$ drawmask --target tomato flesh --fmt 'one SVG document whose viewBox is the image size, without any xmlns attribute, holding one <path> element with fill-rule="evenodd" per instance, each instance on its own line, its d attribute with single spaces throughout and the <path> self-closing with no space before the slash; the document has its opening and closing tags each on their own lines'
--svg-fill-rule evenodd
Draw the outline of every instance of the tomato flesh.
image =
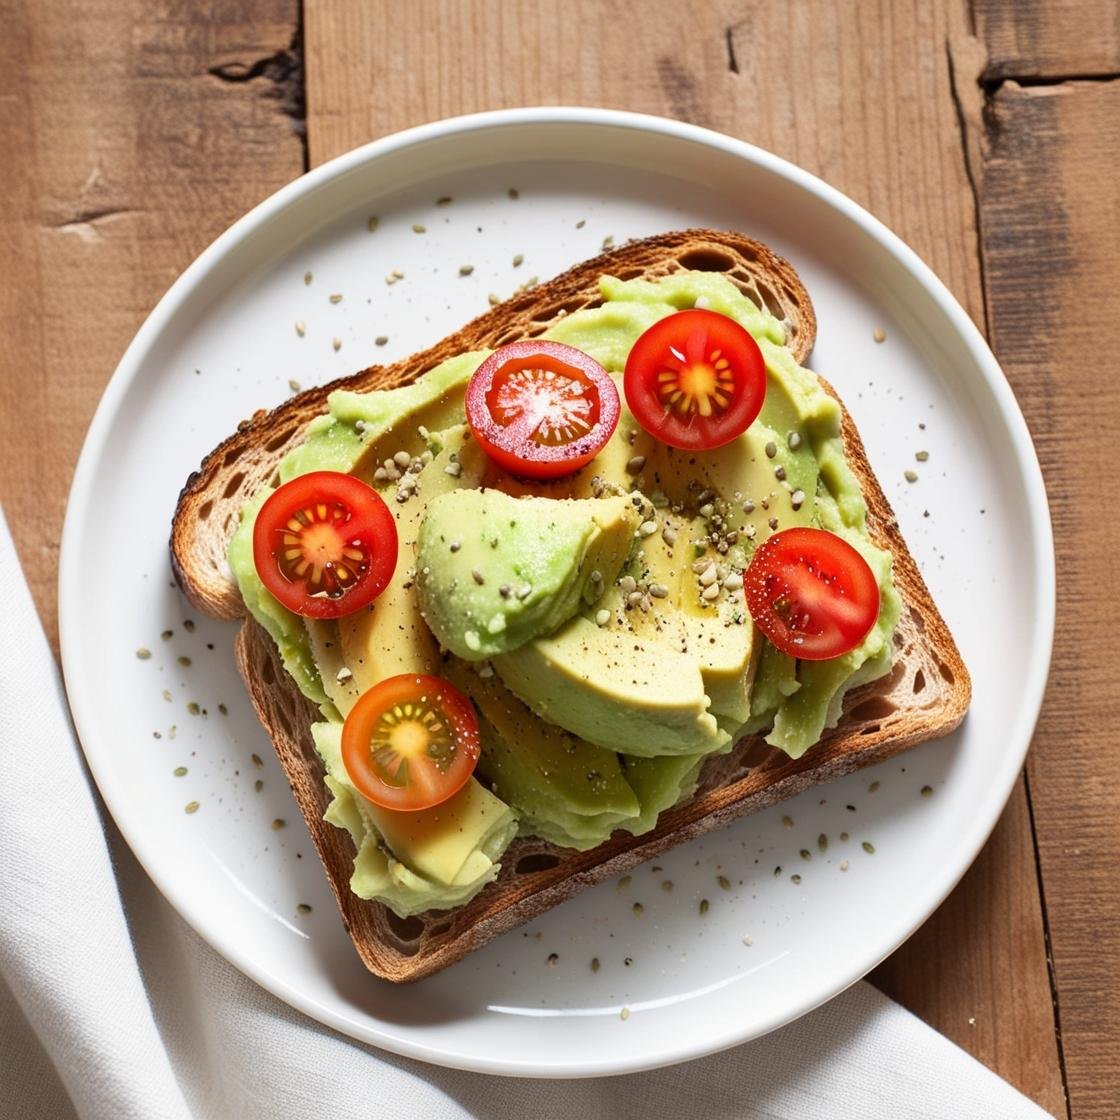
<svg viewBox="0 0 1120 1120">
<path fill-rule="evenodd" d="M 528 340 L 501 347 L 486 359 L 472 377 L 466 392 L 466 413 L 472 432 L 490 458 L 515 475 L 538 479 L 554 478 L 576 471 L 593 459 L 612 436 L 620 415 L 620 402 L 615 384 L 604 368 L 589 355 L 571 346 L 545 340 Z"/>
<path fill-rule="evenodd" d="M 859 646 L 879 618 L 880 594 L 874 575 L 861 554 L 839 536 L 820 529 L 799 526 L 776 533 L 758 548 L 744 576 L 745 595 L 752 618 L 772 644 L 783 652 L 804 660 L 822 660 L 837 657 Z"/>
<path fill-rule="evenodd" d="M 645 331 L 632 348 L 625 367 L 624 388 L 627 404 L 643 428 L 664 443 L 686 450 L 707 450 L 722 446 L 743 433 L 760 413 L 766 390 L 765 362 L 755 339 L 735 320 L 712 311 L 694 308 L 666 316 Z"/>
<path fill-rule="evenodd" d="M 356 789 L 370 801 L 386 809 L 408 811 L 432 808 L 453 796 L 468 782 L 480 755 L 478 720 L 470 700 L 444 679 L 428 675 L 406 674 L 385 679 L 364 693 L 346 718 L 342 735 L 342 759 L 347 772 Z"/>
<path fill-rule="evenodd" d="M 394 517 L 378 494 L 363 481 L 340 472 L 322 471 L 302 475 L 278 488 L 261 507 L 254 526 L 253 548 L 256 570 L 268 590 L 288 609 L 307 618 L 336 619 L 364 607 L 383 591 L 391 579 L 397 560 L 397 535 Z"/>
</svg>

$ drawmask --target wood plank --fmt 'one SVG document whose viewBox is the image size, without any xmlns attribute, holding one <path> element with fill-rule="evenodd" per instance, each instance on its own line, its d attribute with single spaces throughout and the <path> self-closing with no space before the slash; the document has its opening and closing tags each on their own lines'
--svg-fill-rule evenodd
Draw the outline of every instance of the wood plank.
<svg viewBox="0 0 1120 1120">
<path fill-rule="evenodd" d="M 895 953 L 870 975 L 873 983 L 1015 1084 L 1021 1091 L 1058 1117 L 1066 1114 L 1051 1007 L 1029 808 L 1024 783 L 1020 779 L 993 835 L 950 899 Z M 963 964 L 965 969 L 958 977 L 948 971 Z"/>
<path fill-rule="evenodd" d="M 983 166 L 982 229 L 994 346 L 1028 417 L 1047 483 L 1059 572 L 1057 628 L 1049 687 L 1029 766 L 1072 1115 L 1079 1120 L 1117 1116 L 1115 1076 L 1120 1060 L 1120 880 L 1115 872 L 1120 836 L 1115 777 L 1120 768 L 1120 742 L 1115 733 L 1117 694 L 1112 636 L 1120 622 L 1120 582 L 1115 561 L 1120 544 L 1120 529 L 1104 488 L 1112 477 L 1115 434 L 1120 427 L 1120 383 L 1114 367 L 1120 336 L 1120 81 L 1024 89 L 1007 82 L 989 102 L 990 144 Z"/>
<path fill-rule="evenodd" d="M 313 164 L 396 129 L 459 113 L 529 104 L 605 105 L 691 120 L 762 145 L 818 173 L 868 207 L 909 241 L 943 277 L 976 320 L 984 322 L 975 213 L 949 72 L 946 42 L 967 32 L 965 3 L 869 0 L 853 8 L 821 0 L 793 5 L 722 2 L 699 6 L 656 0 L 644 4 L 640 20 L 620 20 L 611 7 L 586 0 L 562 6 L 527 0 L 502 4 L 424 0 L 404 6 L 382 0 L 359 7 L 342 0 L 315 0 L 305 11 L 308 58 L 309 140 Z M 1004 820 L 979 863 L 926 929 L 877 975 L 892 994 L 1053 1112 L 1064 1111 L 1036 874 L 1021 783 Z"/>
<path fill-rule="evenodd" d="M 0 38 L 0 145 L 9 157 L 0 162 L 0 239 L 6 266 L 0 273 L 0 413 L 5 419 L 5 439 L 0 444 L 0 495 L 46 628 L 54 641 L 58 547 L 67 492 L 80 445 L 97 400 L 126 344 L 156 300 L 194 256 L 243 211 L 303 170 L 302 144 L 265 77 L 249 82 L 225 82 L 207 71 L 221 64 L 262 59 L 288 48 L 297 25 L 297 0 L 246 0 L 190 6 L 16 0 L 6 6 L 5 35 Z"/>
<path fill-rule="evenodd" d="M 974 0 L 976 34 L 986 46 L 990 58 L 984 77 L 994 80 L 1010 77 L 1023 78 L 1069 78 L 1083 76 L 1116 75 L 1120 70 L 1120 10 L 1114 0 Z"/>
</svg>

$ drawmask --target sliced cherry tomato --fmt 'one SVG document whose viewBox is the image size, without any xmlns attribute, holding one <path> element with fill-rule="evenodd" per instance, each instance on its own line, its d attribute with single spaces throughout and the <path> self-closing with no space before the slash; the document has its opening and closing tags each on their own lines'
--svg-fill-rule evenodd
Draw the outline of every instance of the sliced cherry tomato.
<svg viewBox="0 0 1120 1120">
<path fill-rule="evenodd" d="M 485 452 L 504 469 L 520 476 L 539 479 L 555 478 L 576 471 L 592 460 L 614 433 L 620 414 L 620 400 L 615 384 L 603 367 L 586 353 L 565 344 L 543 340 L 528 340 L 501 347 L 485 360 L 472 377 L 466 392 L 466 409 L 469 425 Z"/>
<path fill-rule="evenodd" d="M 815 528 L 795 527 L 774 534 L 759 547 L 743 577 L 747 604 L 754 621 L 773 645 L 783 652 L 805 660 L 822 660 L 840 656 L 859 645 L 877 621 L 880 603 L 879 590 L 873 573 L 859 552 L 836 534 Z"/>
<path fill-rule="evenodd" d="M 352 782 L 363 796 L 381 807 L 394 810 L 422 810 L 445 802 L 464 786 L 475 769 L 480 753 L 478 720 L 470 700 L 447 681 L 434 676 L 407 674 L 385 679 L 364 693 L 346 718 L 342 735 L 342 759 Z"/>
<path fill-rule="evenodd" d="M 289 610 L 309 618 L 332 619 L 349 614 L 368 604 L 387 587 L 395 568 L 398 551 L 395 518 L 377 493 L 363 481 L 341 472 L 319 471 L 300 476 L 278 488 L 261 507 L 254 527 L 253 548 L 255 567 L 266 588 Z"/>
<path fill-rule="evenodd" d="M 726 444 L 745 431 L 761 411 L 766 389 L 765 363 L 758 344 L 741 325 L 729 317 L 704 309 L 689 309 L 665 317 L 646 330 L 632 348 L 625 367 L 624 390 L 628 406 L 644 429 L 663 442 L 685 450 L 709 450 Z"/>
</svg>

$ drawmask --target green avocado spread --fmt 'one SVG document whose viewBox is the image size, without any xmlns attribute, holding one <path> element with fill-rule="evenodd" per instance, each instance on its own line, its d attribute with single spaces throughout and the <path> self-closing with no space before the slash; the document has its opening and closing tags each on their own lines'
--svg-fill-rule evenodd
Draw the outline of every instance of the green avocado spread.
<svg viewBox="0 0 1120 1120">
<path fill-rule="evenodd" d="M 465 385 L 489 351 L 457 354 L 403 388 L 361 394 L 341 390 L 279 469 L 282 482 L 315 469 L 350 472 L 379 490 L 398 521 L 399 557 L 391 584 L 370 606 L 335 622 L 312 621 L 288 612 L 262 585 L 252 560 L 253 523 L 268 491 L 248 502 L 228 551 L 247 608 L 275 639 L 287 671 L 323 714 L 312 730 L 333 798 L 325 818 L 351 835 L 356 851 L 351 887 L 361 897 L 382 901 L 400 916 L 460 905 L 497 875 L 505 848 L 518 833 L 585 851 L 621 829 L 638 835 L 654 827 L 661 812 L 693 794 L 707 756 L 727 751 L 743 734 L 765 732 L 766 742 L 798 758 L 838 721 L 845 691 L 888 672 L 900 602 L 891 580 L 891 558 L 867 536 L 865 500 L 843 454 L 839 405 L 784 347 L 784 327 L 719 274 L 684 272 L 656 281 L 601 278 L 602 305 L 557 318 L 543 336 L 587 351 L 619 381 L 630 349 L 645 329 L 674 311 L 699 305 L 735 318 L 757 339 L 767 365 L 767 394 L 761 414 L 744 435 L 714 451 L 686 452 L 666 446 L 644 432 L 624 406 L 616 434 L 589 465 L 550 483 L 515 479 L 486 457 L 465 424 Z M 444 676 L 471 697 L 479 716 L 483 751 L 476 775 L 452 800 L 422 813 L 392 812 L 371 804 L 354 789 L 340 758 L 341 723 L 362 692 L 386 677 L 413 672 Z M 838 534 L 865 556 L 881 588 L 879 620 L 858 648 L 830 661 L 798 661 L 769 645 L 746 613 L 741 577 L 757 545 L 774 531 L 807 524 Z"/>
</svg>

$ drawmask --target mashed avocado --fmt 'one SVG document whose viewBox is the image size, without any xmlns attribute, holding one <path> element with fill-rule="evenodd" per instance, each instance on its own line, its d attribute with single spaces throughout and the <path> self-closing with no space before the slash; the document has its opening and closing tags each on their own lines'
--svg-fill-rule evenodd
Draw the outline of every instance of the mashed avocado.
<svg viewBox="0 0 1120 1120">
<path fill-rule="evenodd" d="M 397 518 L 401 549 L 393 582 L 372 607 L 335 623 L 308 623 L 284 609 L 262 586 L 252 563 L 251 527 L 265 495 L 248 502 L 228 555 L 247 606 L 277 642 L 288 671 L 325 716 L 313 731 L 334 798 L 326 818 L 352 835 L 356 851 L 352 888 L 403 915 L 460 905 L 496 876 L 503 851 L 518 830 L 579 850 L 596 846 L 618 828 L 638 834 L 655 826 L 658 814 L 693 793 L 704 760 L 748 732 L 767 731 L 767 741 L 797 758 L 838 720 L 845 691 L 888 672 L 900 603 L 891 581 L 891 558 L 868 539 L 864 499 L 842 452 L 839 406 L 784 348 L 783 327 L 721 275 L 688 271 L 656 281 L 601 279 L 603 305 L 559 318 L 544 335 L 591 353 L 618 380 L 637 336 L 668 313 L 699 304 L 737 319 L 757 338 L 767 364 L 768 391 L 761 415 L 744 435 L 715 451 L 691 454 L 658 443 L 625 410 L 613 438 L 587 468 L 547 483 L 513 479 L 485 457 L 465 426 L 463 390 L 487 352 L 457 355 L 405 388 L 364 394 L 336 391 L 305 442 L 280 465 L 281 480 L 319 469 L 348 470 L 380 490 Z M 452 802 L 421 814 L 393 814 L 370 805 L 351 786 L 339 757 L 340 723 L 365 687 L 402 671 L 445 675 L 472 697 L 480 716 L 484 752 L 477 775 Z M 815 525 L 841 535 L 866 558 L 881 587 L 880 619 L 859 648 L 829 662 L 799 662 L 778 652 L 759 636 L 744 607 L 741 578 L 758 542 L 791 525 Z"/>
</svg>

